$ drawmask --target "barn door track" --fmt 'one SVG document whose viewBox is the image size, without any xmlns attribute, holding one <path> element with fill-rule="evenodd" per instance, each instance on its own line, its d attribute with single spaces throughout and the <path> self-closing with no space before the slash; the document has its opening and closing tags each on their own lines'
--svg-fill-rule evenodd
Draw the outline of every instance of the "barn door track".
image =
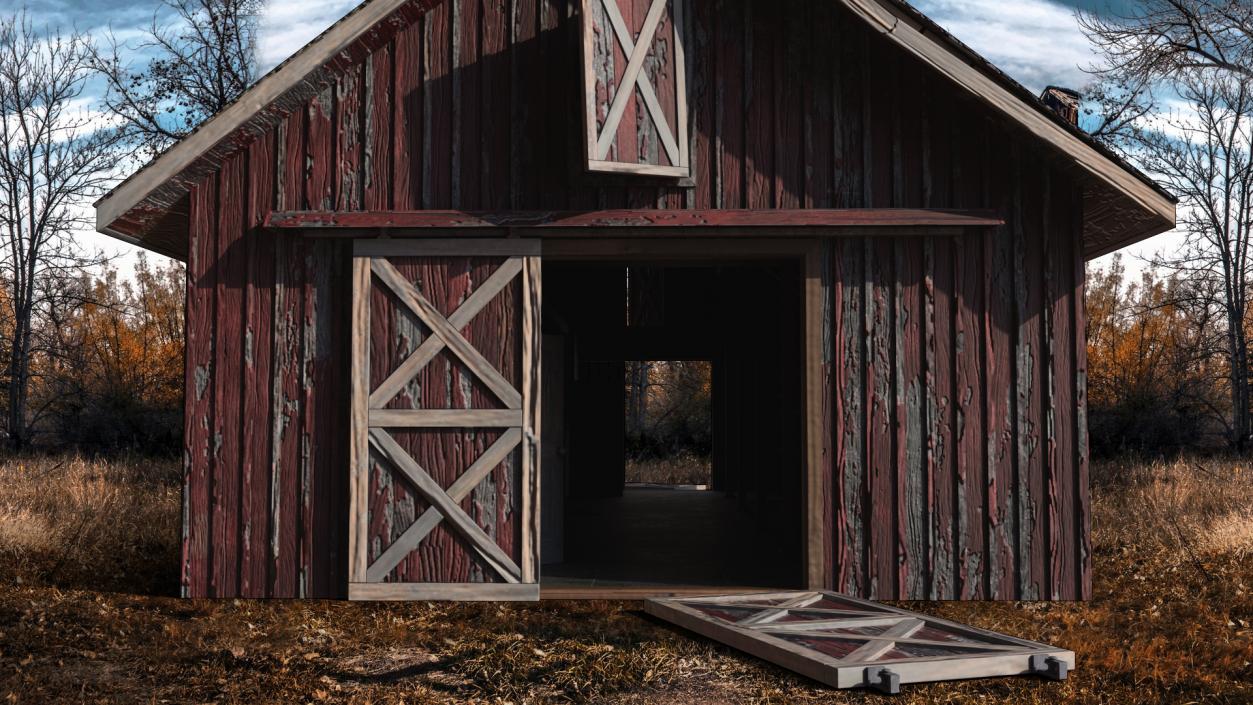
<svg viewBox="0 0 1253 705">
<path fill-rule="evenodd" d="M 901 684 L 1000 676 L 1035 675 L 1062 681 L 1075 666 L 1074 652 L 823 590 L 782 592 L 657 599 L 645 601 L 646 612 L 681 627 L 836 688 L 868 688 L 891 694 L 899 693 Z"/>
</svg>

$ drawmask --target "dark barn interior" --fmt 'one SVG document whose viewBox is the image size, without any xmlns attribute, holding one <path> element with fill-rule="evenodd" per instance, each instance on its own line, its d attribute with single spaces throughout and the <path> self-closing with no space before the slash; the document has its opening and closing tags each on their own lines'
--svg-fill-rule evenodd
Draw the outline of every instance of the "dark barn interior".
<svg viewBox="0 0 1253 705">
<path fill-rule="evenodd" d="M 667 262 L 546 261 L 544 267 L 543 478 L 542 578 L 544 585 L 599 586 L 672 585 L 796 586 L 804 584 L 802 553 L 802 264 L 797 260 L 761 260 L 696 265 Z M 625 487 L 624 432 L 624 373 L 627 360 L 709 360 L 712 364 L 712 477 L 709 491 Z"/>
</svg>

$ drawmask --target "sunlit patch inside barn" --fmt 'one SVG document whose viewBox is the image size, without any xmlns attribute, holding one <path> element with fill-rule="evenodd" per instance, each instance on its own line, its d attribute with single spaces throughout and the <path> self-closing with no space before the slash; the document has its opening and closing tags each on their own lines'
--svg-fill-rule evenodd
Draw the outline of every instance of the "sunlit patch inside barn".
<svg viewBox="0 0 1253 705">
<path fill-rule="evenodd" d="M 789 587 L 803 584 L 802 528 L 802 283 L 800 258 L 736 258 L 698 264 L 636 252 L 625 258 L 545 261 L 542 374 L 541 581 L 546 595 L 595 589 L 698 589 L 702 587 Z"/>
</svg>

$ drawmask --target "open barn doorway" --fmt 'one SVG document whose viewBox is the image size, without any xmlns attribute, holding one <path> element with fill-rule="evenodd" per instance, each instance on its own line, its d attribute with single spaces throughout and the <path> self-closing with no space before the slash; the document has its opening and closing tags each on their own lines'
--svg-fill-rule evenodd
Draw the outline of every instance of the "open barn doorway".
<svg viewBox="0 0 1253 705">
<path fill-rule="evenodd" d="M 543 431 L 541 470 L 541 580 L 545 590 L 676 590 L 705 587 L 794 587 L 804 585 L 804 488 L 802 263 L 798 258 L 692 263 L 657 261 L 573 261 L 544 258 Z M 656 414 L 650 418 L 646 400 L 632 399 L 644 376 L 671 385 L 673 413 L 683 414 L 687 428 L 659 433 Z"/>
</svg>

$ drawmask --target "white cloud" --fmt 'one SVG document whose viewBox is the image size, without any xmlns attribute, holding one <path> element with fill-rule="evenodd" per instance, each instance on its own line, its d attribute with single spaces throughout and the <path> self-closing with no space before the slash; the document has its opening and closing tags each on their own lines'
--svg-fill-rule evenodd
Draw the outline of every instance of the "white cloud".
<svg viewBox="0 0 1253 705">
<path fill-rule="evenodd" d="M 916 0 L 915 5 L 936 22 L 1006 73 L 1037 93 L 1049 84 L 1079 89 L 1090 80 L 1080 67 L 1092 63 L 1094 54 L 1087 39 L 1076 22 L 1073 8 L 1047 0 L 1016 0 L 1012 3 L 1001 0 Z"/>
<path fill-rule="evenodd" d="M 361 0 L 271 0 L 267 3 L 258 38 L 258 59 L 261 71 L 265 72 L 289 57 L 359 4 Z"/>
</svg>

